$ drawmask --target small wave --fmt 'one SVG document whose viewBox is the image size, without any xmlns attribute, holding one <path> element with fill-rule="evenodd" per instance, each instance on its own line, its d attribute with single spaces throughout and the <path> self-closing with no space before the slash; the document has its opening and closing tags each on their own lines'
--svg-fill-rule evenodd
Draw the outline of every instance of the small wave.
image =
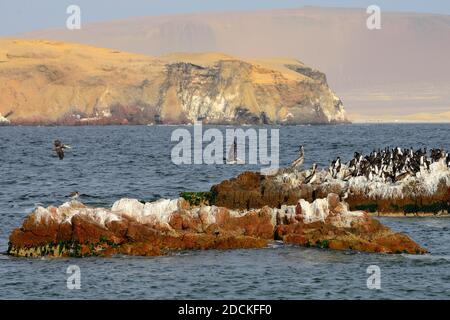
<svg viewBox="0 0 450 320">
<path fill-rule="evenodd" d="M 281 241 L 274 241 L 276 242 L 272 242 L 268 244 L 267 248 L 273 249 L 282 248 L 280 247 L 285 247 L 286 245 Z"/>
<path fill-rule="evenodd" d="M 429 228 L 438 229 L 447 230 L 448 228 L 449 227 L 445 224 L 444 224 L 439 220 L 431 220 L 433 221 L 428 221 L 423 223 L 422 225 L 425 227 Z M 445 219 L 448 217 L 442 217 Z"/>
<path fill-rule="evenodd" d="M 402 254 L 402 256 L 408 259 L 420 261 L 429 261 L 434 262 L 443 261 L 450 262 L 450 255 L 436 255 L 428 254 L 420 255 Z"/>
<path fill-rule="evenodd" d="M 8 253 L 6 252 L 0 252 L 0 260 L 9 260 L 10 258 L 10 256 L 6 254 Z"/>
<path fill-rule="evenodd" d="M 81 195 L 80 193 L 80 197 L 87 198 L 96 199 L 100 199 L 103 197 L 94 195 L 86 194 L 82 193 Z"/>
</svg>

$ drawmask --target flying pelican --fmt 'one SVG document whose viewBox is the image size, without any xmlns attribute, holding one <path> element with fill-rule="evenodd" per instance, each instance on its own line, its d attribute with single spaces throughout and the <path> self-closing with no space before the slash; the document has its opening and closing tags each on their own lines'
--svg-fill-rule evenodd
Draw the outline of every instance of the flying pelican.
<svg viewBox="0 0 450 320">
<path fill-rule="evenodd" d="M 54 143 L 53 151 L 55 151 L 58 156 L 60 160 L 63 160 L 65 155 L 64 153 L 64 149 L 71 149 L 71 147 L 67 145 L 65 145 L 59 140 L 55 140 Z"/>
</svg>

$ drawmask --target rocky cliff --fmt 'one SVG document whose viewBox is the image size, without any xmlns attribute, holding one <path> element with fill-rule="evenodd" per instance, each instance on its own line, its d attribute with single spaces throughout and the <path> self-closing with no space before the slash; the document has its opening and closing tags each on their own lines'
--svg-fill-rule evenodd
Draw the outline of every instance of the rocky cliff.
<svg viewBox="0 0 450 320">
<path fill-rule="evenodd" d="M 337 123 L 347 121 L 342 102 L 329 88 L 324 74 L 308 67 L 299 61 L 290 59 L 244 60 L 221 54 L 175 54 L 158 57 L 145 56 L 75 44 L 40 40 L 21 40 L 5 39 L 0 41 L 0 113 L 11 115 L 7 118 L 14 124 L 110 124 L 191 123 L 199 118 L 206 123 L 229 123 L 244 124 L 283 123 L 287 124 L 310 123 Z"/>
</svg>

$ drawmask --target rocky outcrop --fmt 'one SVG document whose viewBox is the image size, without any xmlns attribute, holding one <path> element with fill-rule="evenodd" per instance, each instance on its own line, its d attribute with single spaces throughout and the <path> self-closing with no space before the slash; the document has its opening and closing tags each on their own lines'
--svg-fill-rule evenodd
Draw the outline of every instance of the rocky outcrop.
<svg viewBox="0 0 450 320">
<path fill-rule="evenodd" d="M 360 251 L 386 253 L 408 253 L 419 254 L 427 252 L 407 236 L 403 234 L 395 233 L 375 219 L 371 218 L 367 213 L 359 211 L 353 212 L 349 210 L 347 204 L 340 202 L 338 195 L 330 193 L 325 199 L 317 199 L 311 204 L 301 199 L 296 206 L 281 206 L 281 214 L 276 217 L 281 223 L 277 224 L 275 237 L 287 243 L 340 250 L 350 249 Z M 283 216 L 283 209 L 286 214 Z"/>
<path fill-rule="evenodd" d="M 363 212 L 350 212 L 346 204 L 339 201 L 338 195 L 331 194 L 325 199 L 319 199 L 311 203 L 301 199 L 295 206 L 283 206 L 279 209 L 266 206 L 260 209 L 243 210 L 239 211 L 213 206 L 190 207 L 189 203 L 182 198 L 174 200 L 163 199 L 150 203 L 143 203 L 133 199 L 120 199 L 109 209 L 87 207 L 76 201 L 66 203 L 59 207 L 38 208 L 24 220 L 22 227 L 14 230 L 10 236 L 8 254 L 21 257 L 52 256 L 56 257 L 67 256 L 81 257 L 94 255 L 105 256 L 116 254 L 139 255 L 147 256 L 160 255 L 179 250 L 209 249 L 260 248 L 266 247 L 270 241 L 279 240 L 297 245 L 324 247 L 334 249 L 351 249 L 372 252 L 397 253 L 401 252 L 422 253 L 427 252 L 405 235 L 395 233 Z"/>
<path fill-rule="evenodd" d="M 234 178 L 222 182 L 212 187 L 211 192 L 214 196 L 214 204 L 234 209 L 239 209 L 260 208 L 266 205 L 270 207 L 278 208 L 284 205 L 295 205 L 299 198 L 308 201 L 313 201 L 313 195 L 314 189 L 312 185 L 304 184 L 294 185 L 290 183 L 280 183 L 272 176 L 267 176 L 257 172 L 245 172 Z"/>
<path fill-rule="evenodd" d="M 13 124 L 127 124 L 192 123 L 200 118 L 205 123 L 254 124 L 278 123 L 283 124 L 312 123 L 333 123 L 346 122 L 345 111 L 341 101 L 329 88 L 324 74 L 308 67 L 299 61 L 290 59 L 257 60 L 244 60 L 221 54 L 183 54 L 155 57 L 126 53 L 113 50 L 59 42 L 18 40 L 5 39 L 0 42 L 0 112 L 14 111 L 10 119 Z"/>
<path fill-rule="evenodd" d="M 316 181 L 310 185 L 303 182 L 310 171 L 299 171 L 287 168 L 280 170 L 276 175 L 268 176 L 253 172 L 244 172 L 237 177 L 220 183 L 212 187 L 211 191 L 214 195 L 214 201 L 216 205 L 228 207 L 234 209 L 260 208 L 266 205 L 273 207 L 279 207 L 283 205 L 294 205 L 298 199 L 304 199 L 311 202 L 318 198 L 325 198 L 331 193 L 337 194 L 349 204 L 351 210 L 362 210 L 384 214 L 391 213 L 414 214 L 424 213 L 437 214 L 448 214 L 450 210 L 450 170 L 443 161 L 432 164 L 429 172 L 424 170 L 416 177 L 411 176 L 396 183 L 384 182 L 377 180 L 370 181 L 364 176 L 354 177 L 344 180 L 339 176 L 334 180 L 327 171 L 318 171 Z M 342 172 L 345 176 L 345 168 Z"/>
</svg>

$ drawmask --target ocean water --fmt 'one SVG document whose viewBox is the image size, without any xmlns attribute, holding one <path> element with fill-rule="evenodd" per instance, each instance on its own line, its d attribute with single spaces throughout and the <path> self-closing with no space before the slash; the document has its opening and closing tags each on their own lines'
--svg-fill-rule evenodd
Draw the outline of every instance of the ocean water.
<svg viewBox="0 0 450 320">
<path fill-rule="evenodd" d="M 422 218 L 379 218 L 396 231 L 405 232 L 431 252 L 425 256 L 389 255 L 334 251 L 275 244 L 265 249 L 220 251 L 216 250 L 183 252 L 167 256 L 150 258 L 119 256 L 111 258 L 57 259 L 25 259 L 0 255 L 0 299 L 237 299 L 450 299 L 450 218 Z M 108 126 L 104 127 L 0 127 L 0 252 L 7 251 L 8 236 L 37 205 L 59 205 L 68 200 L 68 195 L 76 190 L 82 194 L 81 201 L 92 206 L 110 206 L 118 199 L 124 197 L 153 200 L 163 197 L 177 197 L 180 192 L 208 190 L 213 184 L 232 177 L 245 170 L 259 170 L 259 165 L 176 165 L 171 162 L 171 150 L 175 143 L 170 141 L 172 132 L 179 127 L 165 126 Z M 418 147 L 443 147 L 450 150 L 450 124 L 432 125 L 380 125 L 360 125 L 261 127 L 255 129 L 280 129 L 280 161 L 283 166 L 294 160 L 299 144 L 305 145 L 306 168 L 316 161 L 321 168 L 338 155 L 348 161 L 354 151 L 369 152 L 373 149 L 387 146 Z M 81 290 L 69 290 L 65 284 L 69 275 L 65 272 L 70 265 L 79 265 L 81 272 Z M 371 265 L 378 265 L 381 271 L 381 290 L 367 289 L 367 268 Z M 52 141 L 58 138 L 73 147 L 62 162 L 52 155 Z M 192 131 L 192 127 L 180 127 Z M 217 127 L 223 131 L 228 127 Z"/>
</svg>

